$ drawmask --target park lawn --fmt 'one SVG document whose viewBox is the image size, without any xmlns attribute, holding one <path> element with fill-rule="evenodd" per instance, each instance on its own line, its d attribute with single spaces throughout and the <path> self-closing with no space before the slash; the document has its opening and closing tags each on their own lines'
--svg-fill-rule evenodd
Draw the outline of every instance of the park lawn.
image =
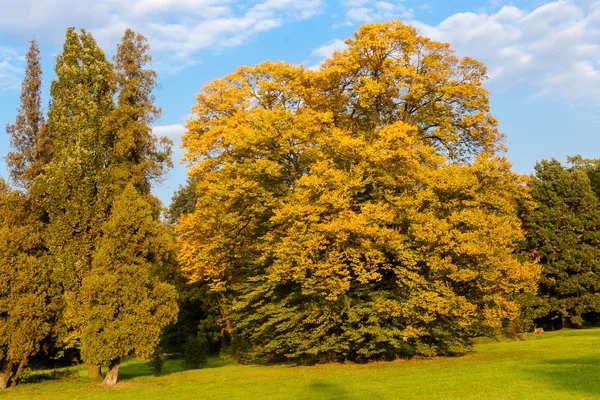
<svg viewBox="0 0 600 400">
<path fill-rule="evenodd" d="M 143 361 L 129 360 L 121 368 L 121 380 L 117 387 L 106 388 L 85 378 L 83 369 L 73 371 L 80 376 L 62 380 L 22 385 L 15 389 L 6 390 L 3 397 L 8 400 L 27 399 L 139 399 L 143 400 L 166 399 L 373 399 L 532 399 L 600 399 L 600 329 L 555 331 L 536 337 L 530 334 L 527 341 L 496 342 L 489 339 L 476 345 L 473 351 L 462 357 L 372 363 L 368 364 L 329 364 L 313 366 L 252 366 L 236 365 L 231 361 L 214 358 L 205 369 L 184 371 L 179 360 L 167 361 L 162 376 L 154 377 Z"/>
</svg>

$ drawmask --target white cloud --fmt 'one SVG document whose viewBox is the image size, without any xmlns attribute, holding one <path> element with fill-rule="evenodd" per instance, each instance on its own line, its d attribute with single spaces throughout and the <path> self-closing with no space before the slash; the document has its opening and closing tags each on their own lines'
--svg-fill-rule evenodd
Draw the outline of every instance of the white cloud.
<svg viewBox="0 0 600 400">
<path fill-rule="evenodd" d="M 66 27 L 73 25 L 87 27 L 103 46 L 112 48 L 127 26 L 142 32 L 148 37 L 156 58 L 166 68 L 193 63 L 195 53 L 203 49 L 215 49 L 243 44 L 258 34 L 290 22 L 309 18 L 321 12 L 323 7 L 322 0 L 261 0 L 249 2 L 241 0 L 99 0 L 92 2 L 84 2 L 77 0 L 0 0 L 0 33 L 23 34 L 29 36 L 35 33 L 47 40 L 61 41 Z"/>
<path fill-rule="evenodd" d="M 341 39 L 337 39 L 332 41 L 328 44 L 323 45 L 317 48 L 312 51 L 311 56 L 315 56 L 324 59 L 330 56 L 336 51 L 341 51 L 349 47 L 343 42 L 345 41 Z"/>
<path fill-rule="evenodd" d="M 181 136 L 185 133 L 186 130 L 183 124 L 173 124 L 169 125 L 157 126 L 153 127 L 153 132 L 155 136 L 162 137 L 167 137 L 173 140 L 181 140 Z"/>
<path fill-rule="evenodd" d="M 344 12 L 345 21 L 340 25 L 351 25 L 400 18 L 406 19 L 414 17 L 414 13 L 413 9 L 405 6 L 401 0 L 390 0 L 386 1 L 376 0 L 341 0 L 340 4 Z"/>
<path fill-rule="evenodd" d="M 313 70 L 318 70 L 323 60 L 332 55 L 336 51 L 342 51 L 348 47 L 342 39 L 336 39 L 326 44 L 325 44 L 316 48 L 311 52 L 310 57 L 315 60 L 312 65 L 307 68 Z"/>
<path fill-rule="evenodd" d="M 181 147 L 182 142 L 181 138 L 186 130 L 183 124 L 172 124 L 170 125 L 157 126 L 153 127 L 153 132 L 155 136 L 160 137 L 167 137 L 173 141 L 173 146 L 172 150 L 177 159 L 174 161 L 179 161 L 179 159 L 183 154 L 183 150 Z"/>
<path fill-rule="evenodd" d="M 24 67 L 24 56 L 17 51 L 17 50 L 5 47 L 0 47 L 0 90 L 12 90 L 20 88 Z"/>
<path fill-rule="evenodd" d="M 468 55 L 486 63 L 493 87 L 520 85 L 528 87 L 541 95 L 573 100 L 591 99 L 600 103 L 600 2 L 569 0 L 556 0 L 527 11 L 510 5 L 506 6 L 494 13 L 461 13 L 453 15 L 434 27 L 414 21 L 410 22 L 419 28 L 422 34 L 440 41 L 450 42 L 459 55 Z"/>
</svg>

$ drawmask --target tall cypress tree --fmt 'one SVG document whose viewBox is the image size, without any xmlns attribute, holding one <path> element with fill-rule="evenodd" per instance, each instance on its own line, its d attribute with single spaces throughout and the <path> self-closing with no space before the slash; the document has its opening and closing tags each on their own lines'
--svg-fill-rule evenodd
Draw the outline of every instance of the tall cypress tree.
<svg viewBox="0 0 600 400">
<path fill-rule="evenodd" d="M 83 331 L 82 344 L 82 356 L 87 362 L 110 367 L 103 383 L 111 385 L 116 383 L 121 359 L 128 356 L 150 357 L 159 341 L 162 329 L 175 321 L 178 312 L 176 289 L 171 285 L 160 281 L 153 270 L 163 268 L 169 262 L 172 245 L 168 230 L 155 218 L 152 205 L 132 185 L 128 185 L 115 201 L 110 216 L 103 225 L 103 233 L 93 257 L 92 269 L 83 280 L 82 295 L 86 325 Z"/>
<path fill-rule="evenodd" d="M 106 192 L 106 179 L 108 158 L 113 141 L 106 128 L 106 118 L 114 110 L 113 97 L 115 92 L 112 66 L 91 35 L 83 29 L 79 35 L 74 28 L 68 28 L 63 51 L 56 59 L 56 76 L 51 86 L 51 101 L 48 123 L 53 140 L 54 153 L 53 162 L 48 166 L 36 189 L 44 200 L 44 205 L 49 217 L 48 237 L 47 242 L 56 269 L 57 281 L 61 282 L 64 294 L 63 323 L 63 341 L 66 347 L 78 346 L 81 333 L 86 323 L 83 313 L 80 292 L 82 280 L 91 268 L 94 246 L 101 234 L 101 225 L 106 219 L 111 201 Z M 91 377 L 99 375 L 99 367 L 90 367 Z"/>
<path fill-rule="evenodd" d="M 114 148 L 112 149 L 110 175 L 116 190 L 122 190 L 130 182 L 142 194 L 149 194 L 152 182 L 160 179 L 172 164 L 170 156 L 172 142 L 166 138 L 158 138 L 153 135 L 151 126 L 160 116 L 161 110 L 154 105 L 154 96 L 152 92 L 156 85 L 156 72 L 148 67 L 152 59 L 148 53 L 149 47 L 144 36 L 127 28 L 114 58 L 115 66 L 115 79 L 118 91 L 117 106 L 109 118 L 108 128 L 114 136 Z"/>
<path fill-rule="evenodd" d="M 47 251 L 43 239 L 46 219 L 39 201 L 31 190 L 34 182 L 51 160 L 52 152 L 52 143 L 41 106 L 42 73 L 38 43 L 33 38 L 26 56 L 26 68 L 20 97 L 21 103 L 14 123 L 6 126 L 10 139 L 11 149 L 6 158 L 9 173 L 14 184 L 26 192 L 22 194 L 10 188 L 4 181 L 0 183 L 0 360 L 3 365 L 0 377 L 0 387 L 5 387 L 11 379 L 13 385 L 17 383 L 25 365 L 30 357 L 40 351 L 42 341 L 49 336 L 54 326 L 56 292 L 47 261 Z"/>
<path fill-rule="evenodd" d="M 40 52 L 36 40 L 32 38 L 26 57 L 26 68 L 20 97 L 21 102 L 15 122 L 7 125 L 6 129 L 10 137 L 10 142 L 12 149 L 7 155 L 6 159 L 11 178 L 18 187 L 29 190 L 34 180 L 42 171 L 45 165 L 50 161 L 52 152 L 52 144 L 42 110 L 42 98 L 41 94 L 43 73 L 42 75 Z"/>
<path fill-rule="evenodd" d="M 150 356 L 157 344 L 163 327 L 175 321 L 177 314 L 176 290 L 172 285 L 160 282 L 161 271 L 172 259 L 172 244 L 167 231 L 159 219 L 160 202 L 150 192 L 152 182 L 159 180 L 171 163 L 170 154 L 170 140 L 155 138 L 150 125 L 158 118 L 160 111 L 155 105 L 152 91 L 156 84 L 156 73 L 147 67 L 152 58 L 147 54 L 149 48 L 143 36 L 127 29 L 115 55 L 115 81 L 118 92 L 116 108 L 107 116 L 106 129 L 110 142 L 106 172 L 102 182 L 104 194 L 113 201 L 107 220 L 102 226 L 102 237 L 97 241 L 91 270 L 83 280 L 86 325 L 82 336 L 82 356 L 87 362 L 109 366 L 104 384 L 117 383 L 120 358 L 133 355 Z"/>
</svg>

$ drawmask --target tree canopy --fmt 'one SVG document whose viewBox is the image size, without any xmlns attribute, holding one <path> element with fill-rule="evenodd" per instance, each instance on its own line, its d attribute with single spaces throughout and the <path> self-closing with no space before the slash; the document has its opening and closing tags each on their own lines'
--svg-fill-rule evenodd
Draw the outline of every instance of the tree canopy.
<svg viewBox="0 0 600 400">
<path fill-rule="evenodd" d="M 183 270 L 191 280 L 207 282 L 217 300 L 223 329 L 248 339 L 255 355 L 268 358 L 321 359 L 368 359 L 382 356 L 452 354 L 464 353 L 473 335 L 496 330 L 518 313 L 518 305 L 509 298 L 520 291 L 534 291 L 538 268 L 517 258 L 515 243 L 524 236 L 516 212 L 518 199 L 528 196 L 521 178 L 510 171 L 510 164 L 497 152 L 503 150 L 502 138 L 489 111 L 487 91 L 482 86 L 486 69 L 476 60 L 456 57 L 450 47 L 419 36 L 416 29 L 394 21 L 364 26 L 347 42 L 348 48 L 326 60 L 319 71 L 306 70 L 301 66 L 268 62 L 252 67 L 240 67 L 235 73 L 206 84 L 198 97 L 183 140 L 198 199 L 194 212 L 183 216 L 178 225 L 178 256 Z"/>
</svg>

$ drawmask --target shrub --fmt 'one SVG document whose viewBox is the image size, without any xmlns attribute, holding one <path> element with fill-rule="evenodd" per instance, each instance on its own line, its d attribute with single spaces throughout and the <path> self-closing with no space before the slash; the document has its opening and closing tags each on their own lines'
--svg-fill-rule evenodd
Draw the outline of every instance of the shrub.
<svg viewBox="0 0 600 400">
<path fill-rule="evenodd" d="M 186 341 L 182 349 L 183 353 L 184 363 L 184 367 L 187 369 L 196 369 L 206 364 L 208 352 L 208 342 L 206 338 L 202 334 L 197 336 L 190 336 Z"/>
<path fill-rule="evenodd" d="M 157 375 L 161 373 L 163 368 L 163 363 L 164 365 L 163 359 L 161 355 L 161 349 L 157 348 L 153 354 L 152 358 L 150 360 L 146 365 L 152 370 L 155 375 Z"/>
</svg>

